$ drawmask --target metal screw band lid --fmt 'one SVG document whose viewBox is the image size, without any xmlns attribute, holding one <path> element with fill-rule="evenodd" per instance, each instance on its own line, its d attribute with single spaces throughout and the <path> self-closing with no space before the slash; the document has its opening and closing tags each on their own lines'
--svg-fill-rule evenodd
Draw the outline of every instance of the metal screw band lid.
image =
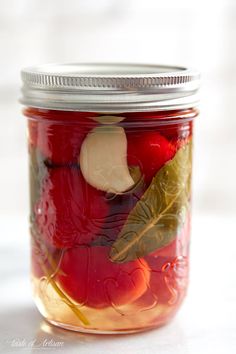
<svg viewBox="0 0 236 354">
<path fill-rule="evenodd" d="M 70 64 L 49 64 L 36 67 L 32 67 L 22 70 L 21 74 L 23 82 L 21 102 L 25 105 L 41 108 L 64 110 L 94 111 L 101 112 L 122 112 L 179 109 L 196 107 L 199 101 L 198 92 L 200 81 L 200 76 L 198 72 L 187 68 L 158 65 L 130 64 L 86 64 L 72 63 Z"/>
</svg>

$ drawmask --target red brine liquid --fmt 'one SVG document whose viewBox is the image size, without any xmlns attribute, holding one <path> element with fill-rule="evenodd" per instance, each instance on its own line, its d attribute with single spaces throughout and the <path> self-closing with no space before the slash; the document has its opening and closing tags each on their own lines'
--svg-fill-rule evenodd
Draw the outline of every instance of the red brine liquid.
<svg viewBox="0 0 236 354">
<path fill-rule="evenodd" d="M 191 196 L 192 119 L 198 114 L 194 109 L 161 112 L 109 114 L 57 111 L 28 108 L 24 112 L 28 119 L 28 134 L 30 163 L 31 211 L 32 276 L 35 299 L 40 311 L 48 321 L 69 329 L 91 332 L 98 330 L 102 333 L 142 331 L 166 323 L 176 312 L 186 294 L 188 279 L 188 267 Z"/>
</svg>

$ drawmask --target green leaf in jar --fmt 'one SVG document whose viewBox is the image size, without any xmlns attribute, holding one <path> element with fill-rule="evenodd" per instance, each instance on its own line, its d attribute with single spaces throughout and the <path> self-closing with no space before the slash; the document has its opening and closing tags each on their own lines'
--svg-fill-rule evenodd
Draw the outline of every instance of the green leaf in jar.
<svg viewBox="0 0 236 354">
<path fill-rule="evenodd" d="M 114 262 L 121 263 L 130 261 L 146 255 L 169 244 L 178 234 L 184 223 L 187 210 L 189 205 L 190 195 L 191 167 L 191 158 L 192 152 L 191 141 L 178 151 L 173 159 L 167 163 L 159 170 L 146 191 L 130 213 L 116 241 L 113 243 L 110 254 L 110 259 Z"/>
</svg>

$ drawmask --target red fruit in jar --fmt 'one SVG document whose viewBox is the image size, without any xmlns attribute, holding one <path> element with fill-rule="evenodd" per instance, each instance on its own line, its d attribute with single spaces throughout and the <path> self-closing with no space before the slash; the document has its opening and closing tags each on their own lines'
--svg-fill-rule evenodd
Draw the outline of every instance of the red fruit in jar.
<svg viewBox="0 0 236 354">
<path fill-rule="evenodd" d="M 177 257 L 160 257 L 159 259 L 151 258 L 147 260 L 148 265 L 150 268 L 151 275 L 150 279 L 149 288 L 147 292 L 138 300 L 138 305 L 144 308 L 149 308 L 156 304 L 173 305 L 177 303 L 183 299 L 187 287 L 188 275 L 188 258 L 183 256 L 179 256 Z"/>
<path fill-rule="evenodd" d="M 66 247 L 71 247 L 75 244 L 89 244 L 95 238 L 102 226 L 105 218 L 108 212 L 108 205 L 103 192 L 101 192 L 92 187 L 85 182 L 79 169 L 77 168 L 56 168 L 49 171 L 48 176 L 43 180 L 42 189 L 40 200 L 36 203 L 34 212 L 36 225 L 39 232 L 44 241 L 48 244 L 59 248 Z"/>
<path fill-rule="evenodd" d="M 146 261 L 150 270 L 150 280 L 149 287 L 148 291 L 144 294 L 142 298 L 139 299 L 139 303 L 143 306 L 149 307 L 153 303 L 158 303 L 167 304 L 171 300 L 172 294 L 166 282 L 166 275 L 170 270 L 171 266 L 171 262 L 176 258 L 176 251 L 177 245 L 175 239 L 171 244 L 158 250 L 147 256 L 145 258 Z"/>
<path fill-rule="evenodd" d="M 188 254 L 189 224 L 190 217 L 187 216 L 185 224 L 180 234 L 168 245 L 149 254 L 145 259 L 150 269 L 151 274 L 149 286 L 149 290 L 138 300 L 140 305 L 148 307 L 155 303 L 169 304 L 173 304 L 180 300 L 180 296 L 186 289 L 187 284 L 188 268 L 187 260 Z"/>
<path fill-rule="evenodd" d="M 140 132 L 127 132 L 128 145 L 127 154 L 128 162 L 129 166 L 134 165 L 138 165 L 141 169 L 147 183 L 150 183 L 152 179 L 160 168 L 168 161 L 173 158 L 175 153 L 175 149 L 173 145 L 163 136 L 157 132 L 149 131 L 144 131 Z"/>
<path fill-rule="evenodd" d="M 155 128 L 158 132 L 172 143 L 176 151 L 185 144 L 192 138 L 193 122 L 191 119 L 195 117 L 199 112 L 195 109 L 188 109 L 184 110 L 161 111 L 157 112 L 144 112 L 126 113 L 126 119 L 125 121 L 130 123 L 134 121 L 138 121 L 146 127 L 147 122 L 156 122 Z M 165 119 L 165 124 L 158 124 L 158 121 L 162 123 L 163 119 Z"/>
<path fill-rule="evenodd" d="M 191 140 L 192 136 L 192 122 L 185 122 L 185 123 L 180 121 L 179 123 L 170 124 L 166 126 L 162 126 L 158 127 L 158 131 L 169 140 L 175 149 L 176 151 Z"/>
<path fill-rule="evenodd" d="M 83 117 L 79 117 L 78 121 L 70 122 L 62 121 L 52 122 L 49 120 L 41 120 L 37 121 L 33 120 L 28 120 L 29 134 L 29 144 L 33 147 L 37 147 L 41 154 L 53 164 L 58 165 L 78 163 L 78 161 L 81 145 L 86 135 L 97 123 L 91 119 Z"/>
<path fill-rule="evenodd" d="M 147 264 L 143 259 L 121 264 L 111 262 L 109 258 L 110 247 L 99 246 L 87 247 L 81 246 L 67 250 L 64 254 L 60 264 L 60 269 L 62 273 L 57 275 L 56 279 L 63 290 L 74 300 L 79 303 L 95 308 L 104 308 L 110 306 L 121 306 L 133 302 L 145 292 L 148 286 L 150 274 Z"/>
<path fill-rule="evenodd" d="M 149 291 L 150 291 L 150 295 L 154 297 L 157 301 L 157 303 L 158 303 L 168 304 L 172 297 L 172 293 L 171 290 L 166 282 L 167 278 L 167 276 L 169 276 L 171 272 L 171 265 L 175 258 L 176 257 L 174 257 L 153 256 L 155 257 L 149 257 L 147 261 L 149 266 L 151 270 L 150 286 Z"/>
</svg>

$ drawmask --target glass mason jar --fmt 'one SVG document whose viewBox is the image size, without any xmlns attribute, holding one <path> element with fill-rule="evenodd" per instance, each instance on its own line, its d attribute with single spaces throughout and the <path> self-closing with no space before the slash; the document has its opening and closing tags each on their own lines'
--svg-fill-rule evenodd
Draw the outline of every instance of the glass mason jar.
<svg viewBox="0 0 236 354">
<path fill-rule="evenodd" d="M 191 175 L 193 120 L 197 115 L 199 74 L 186 68 L 147 65 L 87 64 L 62 64 L 30 68 L 22 71 L 23 86 L 21 102 L 25 105 L 24 114 L 27 118 L 30 174 L 31 210 L 30 214 L 32 281 L 35 301 L 39 310 L 46 320 L 55 325 L 76 331 L 99 333 L 126 333 L 140 331 L 165 324 L 173 317 L 184 299 L 188 285 L 190 221 L 191 217 Z"/>
</svg>

